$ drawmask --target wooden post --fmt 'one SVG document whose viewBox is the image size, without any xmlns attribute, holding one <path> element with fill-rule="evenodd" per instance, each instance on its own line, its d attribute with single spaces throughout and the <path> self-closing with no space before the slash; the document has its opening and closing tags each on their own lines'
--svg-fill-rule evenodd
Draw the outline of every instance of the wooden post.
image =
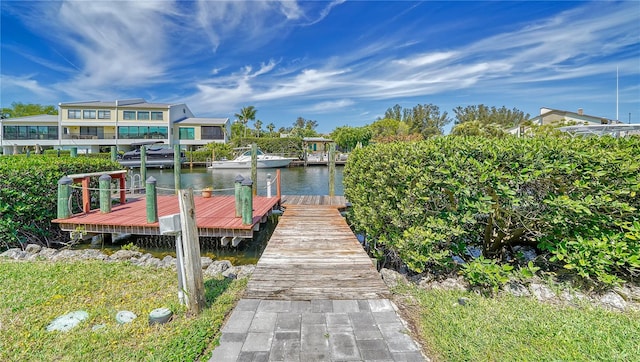
<svg viewBox="0 0 640 362">
<path fill-rule="evenodd" d="M 90 177 L 88 176 L 84 176 L 86 177 L 83 177 L 81 182 L 82 186 L 82 194 L 83 212 L 86 213 L 90 212 L 91 203 L 90 190 L 89 191 L 90 185 Z"/>
<path fill-rule="evenodd" d="M 141 180 L 145 180 L 147 179 L 146 175 L 147 171 L 146 163 L 147 159 L 146 154 L 146 146 L 142 145 L 140 148 L 140 172 Z"/>
<path fill-rule="evenodd" d="M 332 142 L 329 146 L 328 164 L 329 166 L 329 196 L 332 196 L 331 197 L 335 196 L 335 155 L 336 144 Z"/>
<path fill-rule="evenodd" d="M 116 146 L 110 146 L 110 157 L 111 161 L 115 162 L 117 159 L 117 150 Z"/>
<path fill-rule="evenodd" d="M 107 213 L 111 212 L 111 182 L 112 178 L 107 174 L 105 174 L 99 177 L 99 186 L 100 192 L 99 190 L 100 213 Z"/>
<path fill-rule="evenodd" d="M 267 174 L 266 188 L 267 188 L 266 192 L 267 194 L 267 198 L 271 198 L 272 196 L 272 178 L 271 174 Z"/>
<path fill-rule="evenodd" d="M 242 215 L 242 202 L 241 185 L 244 179 L 244 177 L 240 175 L 237 175 L 234 181 L 235 201 L 235 217 L 241 217 Z"/>
<path fill-rule="evenodd" d="M 70 217 L 71 213 L 69 209 L 69 204 L 70 190 L 73 180 L 65 176 L 58 181 L 58 191 L 57 214 L 57 219 L 65 219 Z"/>
<path fill-rule="evenodd" d="M 280 199 L 281 199 L 282 194 L 281 193 L 281 171 L 282 170 L 278 169 L 276 171 L 276 194 L 279 200 Z"/>
<path fill-rule="evenodd" d="M 76 158 L 78 154 L 77 151 L 78 153 L 78 148 L 76 147 L 72 147 L 70 151 L 70 155 L 72 158 Z"/>
<path fill-rule="evenodd" d="M 205 308 L 204 286 L 200 250 L 198 231 L 196 224 L 196 218 L 193 191 L 192 189 L 179 191 L 180 216 L 184 260 L 185 280 L 184 280 L 186 292 L 187 306 L 190 313 L 194 314 L 198 314 Z"/>
<path fill-rule="evenodd" d="M 244 179 L 242 182 L 242 191 L 241 189 L 242 197 L 242 221 L 243 225 L 251 225 L 253 218 L 253 196 L 252 189 L 253 183 L 251 179 Z"/>
<path fill-rule="evenodd" d="M 174 148 L 174 177 L 175 191 L 177 195 L 179 193 L 178 192 L 181 188 L 181 158 L 180 145 L 175 143 Z"/>
<path fill-rule="evenodd" d="M 158 221 L 157 204 L 157 197 L 156 184 L 157 182 L 155 178 L 151 176 L 146 181 L 146 207 L 147 223 L 154 223 Z"/>
<path fill-rule="evenodd" d="M 251 180 L 257 181 L 257 152 L 258 148 L 256 143 L 252 143 L 251 148 Z M 257 195 L 257 182 L 254 182 L 252 188 L 252 193 L 253 195 Z"/>
</svg>

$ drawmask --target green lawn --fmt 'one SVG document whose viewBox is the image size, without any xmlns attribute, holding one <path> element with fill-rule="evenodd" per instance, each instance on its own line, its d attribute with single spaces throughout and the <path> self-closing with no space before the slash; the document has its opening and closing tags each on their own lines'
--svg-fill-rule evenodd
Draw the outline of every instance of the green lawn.
<svg viewBox="0 0 640 362">
<path fill-rule="evenodd" d="M 588 306 L 574 307 L 544 304 L 532 299 L 507 296 L 489 298 L 466 292 L 436 291 L 426 291 L 403 285 L 396 290 L 404 300 L 408 310 L 406 314 L 417 326 L 428 355 L 437 361 L 640 361 L 640 312 L 618 313 Z M 469 299 L 463 307 L 457 302 L 462 297 Z"/>
<path fill-rule="evenodd" d="M 198 317 L 186 316 L 186 310 L 177 302 L 177 278 L 175 270 L 138 267 L 126 263 L 82 262 L 66 263 L 0 261 L 0 361 L 68 361 L 91 360 L 125 361 L 138 360 L 177 361 L 191 361 L 211 350 L 225 317 L 230 311 L 246 286 L 246 280 L 237 281 L 205 279 L 207 307 Z M 70 332 L 48 332 L 44 329 L 56 317 L 77 310 L 86 310 L 90 317 Z M 169 324 L 149 326 L 148 315 L 150 311 L 160 307 L 169 307 L 174 313 L 174 318 Z M 121 310 L 130 310 L 139 316 L 131 324 L 119 325 L 115 320 L 115 314 Z M 106 324 L 105 328 L 95 331 L 91 330 L 95 324 Z"/>
</svg>

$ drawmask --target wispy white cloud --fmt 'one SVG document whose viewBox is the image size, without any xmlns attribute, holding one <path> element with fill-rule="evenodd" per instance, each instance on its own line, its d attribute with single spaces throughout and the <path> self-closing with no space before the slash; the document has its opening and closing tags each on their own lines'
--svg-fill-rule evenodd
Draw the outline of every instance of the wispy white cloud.
<svg viewBox="0 0 640 362">
<path fill-rule="evenodd" d="M 313 105 L 309 107 L 305 108 L 305 110 L 316 113 L 320 113 L 333 112 L 353 105 L 356 103 L 350 99 L 340 99 L 338 100 L 333 100 L 321 102 Z"/>
<path fill-rule="evenodd" d="M 2 83 L 3 91 L 9 94 L 16 93 L 20 93 L 25 90 L 43 99 L 54 97 L 56 93 L 55 91 L 42 85 L 35 79 L 33 75 L 19 76 L 15 76 L 0 74 L 0 83 Z"/>
</svg>

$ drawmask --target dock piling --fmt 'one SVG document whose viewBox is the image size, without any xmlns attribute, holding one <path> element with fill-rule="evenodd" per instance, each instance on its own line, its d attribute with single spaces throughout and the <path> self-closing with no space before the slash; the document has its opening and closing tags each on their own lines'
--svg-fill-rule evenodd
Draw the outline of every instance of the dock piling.
<svg viewBox="0 0 640 362">
<path fill-rule="evenodd" d="M 329 172 L 329 196 L 335 196 L 335 174 L 336 170 L 335 167 L 336 163 L 335 156 L 336 144 L 332 142 L 329 146 L 328 162 Z"/>
<path fill-rule="evenodd" d="M 99 193 L 100 213 L 107 213 L 111 212 L 111 180 L 112 180 L 111 176 L 107 174 L 103 174 L 103 175 L 99 177 Z"/>
<path fill-rule="evenodd" d="M 73 181 L 71 178 L 64 176 L 58 182 L 58 193 L 57 214 L 57 218 L 62 219 L 66 219 L 70 217 L 71 213 L 69 209 L 69 201 L 71 185 Z"/>
<path fill-rule="evenodd" d="M 181 188 L 181 154 L 180 145 L 175 143 L 174 148 L 174 175 L 175 191 L 177 195 L 179 193 L 178 192 Z"/>
<path fill-rule="evenodd" d="M 254 182 L 250 179 L 244 179 L 242 182 L 242 188 L 241 192 L 242 196 L 242 222 L 244 225 L 248 225 L 252 224 L 253 216 L 253 194 L 252 190 Z"/>
<path fill-rule="evenodd" d="M 182 242 L 184 261 L 185 281 L 187 306 L 191 314 L 198 314 L 205 308 L 204 286 L 200 250 L 198 230 L 196 224 L 195 205 L 192 188 L 187 190 L 179 190 L 180 217 L 182 234 Z"/>
<path fill-rule="evenodd" d="M 237 175 L 234 181 L 235 201 L 235 217 L 242 217 L 242 196 L 241 187 L 243 180 L 244 182 L 244 177 L 240 175 Z"/>
<path fill-rule="evenodd" d="M 156 184 L 157 182 L 155 178 L 151 176 L 146 181 L 146 207 L 147 223 L 154 223 L 158 221 L 157 201 L 157 197 Z"/>
<path fill-rule="evenodd" d="M 146 174 L 147 169 L 146 164 L 147 159 L 146 154 L 146 148 L 143 144 L 140 148 L 140 162 L 141 160 L 140 166 L 140 170 L 141 180 L 145 180 L 147 179 Z"/>
<path fill-rule="evenodd" d="M 110 146 L 110 158 L 112 162 L 116 162 L 117 160 L 117 150 L 116 146 Z"/>
<path fill-rule="evenodd" d="M 251 148 L 251 180 L 255 180 L 257 181 L 257 154 L 258 148 L 256 143 L 252 143 Z M 257 195 L 257 182 L 256 182 L 255 182 L 252 187 L 252 193 L 254 196 Z"/>
</svg>

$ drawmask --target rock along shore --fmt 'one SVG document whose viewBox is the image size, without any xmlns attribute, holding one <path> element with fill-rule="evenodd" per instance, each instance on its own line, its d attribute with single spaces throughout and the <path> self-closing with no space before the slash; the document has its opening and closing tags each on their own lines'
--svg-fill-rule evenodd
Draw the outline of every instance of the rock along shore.
<svg viewBox="0 0 640 362">
<path fill-rule="evenodd" d="M 176 258 L 170 256 L 166 256 L 162 259 L 154 257 L 150 254 L 137 251 L 127 250 L 119 250 L 111 255 L 107 255 L 99 250 L 93 249 L 78 250 L 62 249 L 54 249 L 45 247 L 35 244 L 28 244 L 23 251 L 21 248 L 12 248 L 0 254 L 0 258 L 4 258 L 21 261 L 49 261 L 53 262 L 66 261 L 91 260 L 98 260 L 106 262 L 129 262 L 134 265 L 146 267 L 167 268 L 176 268 Z M 228 278 L 234 279 L 246 278 L 250 276 L 255 269 L 255 265 L 233 266 L 231 262 L 227 260 L 220 260 L 214 261 L 208 257 L 201 257 L 201 262 L 204 275 L 214 277 L 219 275 Z"/>
</svg>

